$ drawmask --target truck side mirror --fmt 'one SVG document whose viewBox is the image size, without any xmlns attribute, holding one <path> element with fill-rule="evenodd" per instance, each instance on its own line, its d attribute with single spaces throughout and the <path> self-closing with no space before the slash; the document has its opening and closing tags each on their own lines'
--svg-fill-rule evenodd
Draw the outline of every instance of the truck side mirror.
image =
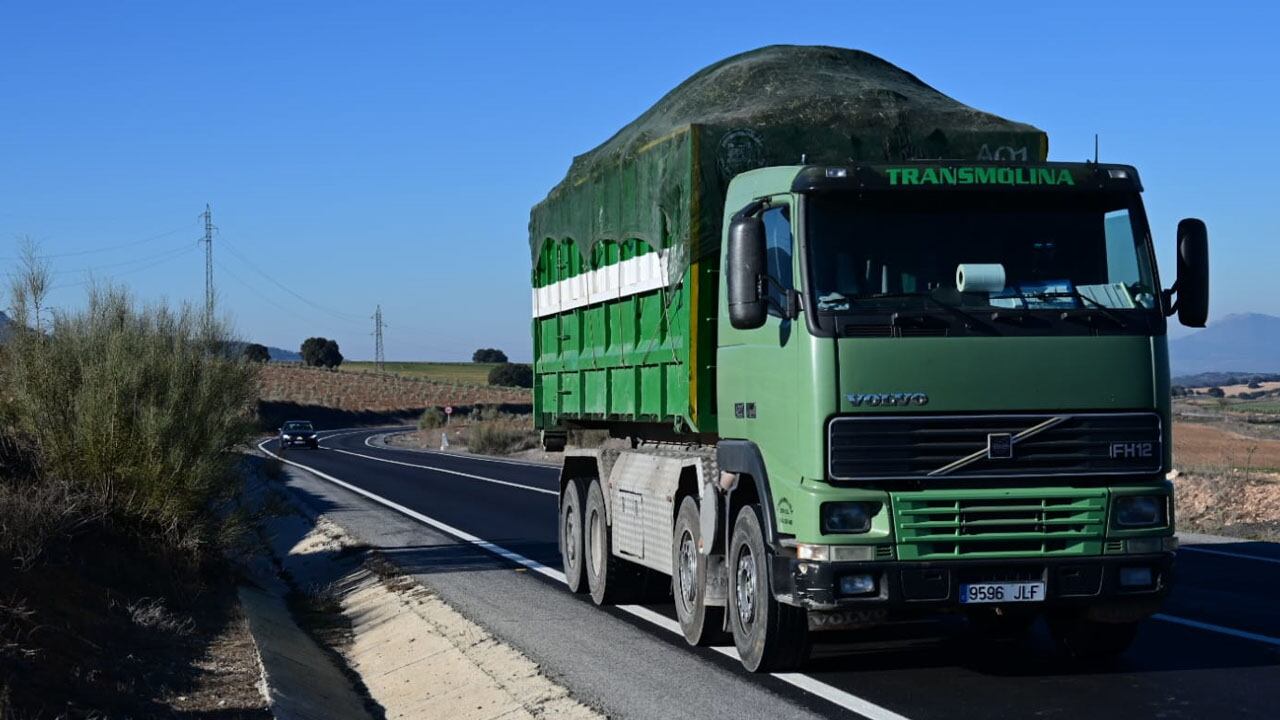
<svg viewBox="0 0 1280 720">
<path fill-rule="evenodd" d="M 766 269 L 766 244 L 764 224 L 760 216 L 736 216 L 730 225 L 726 260 L 727 266 L 726 281 L 729 319 L 732 326 L 737 329 L 755 329 L 764 325 L 767 313 L 767 299 L 761 294 L 760 279 Z"/>
<path fill-rule="evenodd" d="M 1180 322 L 1187 327 L 1204 327 L 1207 321 L 1209 297 L 1209 261 L 1206 223 L 1199 219 L 1189 218 L 1180 221 L 1177 230 L 1177 277 L 1174 287 L 1176 294 L 1176 304 L 1171 307 L 1170 311 L 1176 310 Z"/>
</svg>

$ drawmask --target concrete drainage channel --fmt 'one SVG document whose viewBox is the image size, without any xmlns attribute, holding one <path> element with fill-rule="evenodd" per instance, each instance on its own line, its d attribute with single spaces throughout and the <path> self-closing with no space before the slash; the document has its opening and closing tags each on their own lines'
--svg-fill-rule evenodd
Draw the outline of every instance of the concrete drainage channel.
<svg viewBox="0 0 1280 720">
<path fill-rule="evenodd" d="M 454 718 L 599 718 L 603 716 L 572 698 L 566 689 L 544 676 L 533 661 L 456 612 L 428 589 L 400 573 L 376 553 L 356 543 L 340 527 L 294 503 L 263 471 L 296 473 L 253 457 L 246 495 L 251 512 L 262 517 L 259 527 L 268 552 L 251 561 L 251 575 L 257 587 L 242 588 L 241 599 L 263 662 L 264 693 L 278 719 L 445 717 Z"/>
</svg>

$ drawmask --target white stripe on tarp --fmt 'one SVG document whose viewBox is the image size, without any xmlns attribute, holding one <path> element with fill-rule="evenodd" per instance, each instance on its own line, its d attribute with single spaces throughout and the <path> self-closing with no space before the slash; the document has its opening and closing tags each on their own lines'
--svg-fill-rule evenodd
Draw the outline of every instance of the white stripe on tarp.
<svg viewBox="0 0 1280 720">
<path fill-rule="evenodd" d="M 542 317 L 589 305 L 639 294 L 668 286 L 667 270 L 670 259 L 670 248 L 656 252 L 652 252 L 593 270 L 532 290 L 532 303 L 533 317 Z"/>
</svg>

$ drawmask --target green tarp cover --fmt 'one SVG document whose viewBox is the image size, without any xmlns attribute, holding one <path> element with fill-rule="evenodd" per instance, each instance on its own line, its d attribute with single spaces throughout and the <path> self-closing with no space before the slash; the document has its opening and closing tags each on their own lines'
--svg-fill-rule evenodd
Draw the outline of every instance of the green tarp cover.
<svg viewBox="0 0 1280 720">
<path fill-rule="evenodd" d="M 1037 162 L 1047 157 L 1047 137 L 1042 130 L 971 108 L 943 94 L 897 66 L 865 52 L 831 47 L 770 46 L 729 58 L 697 72 L 603 144 L 574 160 L 566 176 L 530 214 L 530 242 L 534 264 L 545 241 L 573 241 L 588 267 L 595 243 L 639 238 L 655 249 L 671 247 L 670 277 L 680 278 L 689 261 L 717 249 L 725 189 L 734 175 L 757 167 L 808 163 L 833 165 L 940 158 Z"/>
</svg>

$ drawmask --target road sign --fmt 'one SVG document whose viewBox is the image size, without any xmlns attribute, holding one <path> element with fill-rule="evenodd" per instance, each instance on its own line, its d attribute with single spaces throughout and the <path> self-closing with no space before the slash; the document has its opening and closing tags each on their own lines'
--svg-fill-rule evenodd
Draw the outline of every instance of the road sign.
<svg viewBox="0 0 1280 720">
<path fill-rule="evenodd" d="M 449 415 L 453 414 L 453 410 L 454 410 L 452 406 L 445 406 L 444 409 L 444 414 Z"/>
</svg>

